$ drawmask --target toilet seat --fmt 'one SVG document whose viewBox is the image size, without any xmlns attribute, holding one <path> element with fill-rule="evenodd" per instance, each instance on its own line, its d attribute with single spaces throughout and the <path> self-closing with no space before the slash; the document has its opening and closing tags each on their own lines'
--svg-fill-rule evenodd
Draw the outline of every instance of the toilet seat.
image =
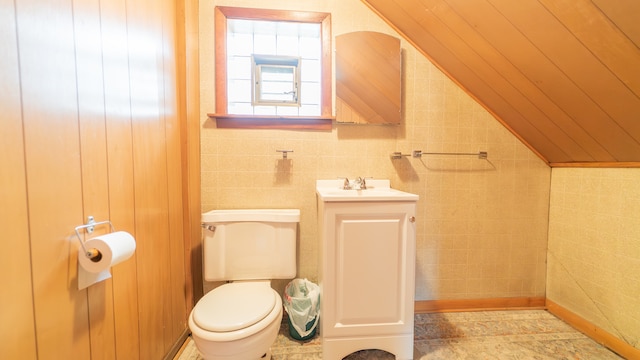
<svg viewBox="0 0 640 360">
<path fill-rule="evenodd" d="M 260 322 L 272 312 L 277 303 L 277 293 L 267 284 L 260 282 L 242 282 L 225 284 L 207 293 L 195 306 L 192 314 L 194 323 L 203 330 L 222 333 L 242 330 Z"/>
</svg>

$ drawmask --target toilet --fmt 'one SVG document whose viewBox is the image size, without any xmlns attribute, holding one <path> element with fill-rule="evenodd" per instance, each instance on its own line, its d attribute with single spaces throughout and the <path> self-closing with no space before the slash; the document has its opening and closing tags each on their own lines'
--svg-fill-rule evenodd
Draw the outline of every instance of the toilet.
<svg viewBox="0 0 640 360">
<path fill-rule="evenodd" d="M 300 211 L 296 209 L 261 209 L 257 210 L 214 210 L 202 214 L 203 232 L 203 271 L 205 281 L 229 281 L 204 295 L 193 308 L 188 320 L 193 340 L 202 357 L 207 360 L 258 359 L 269 359 L 271 355 L 270 348 L 277 336 L 283 315 L 283 308 L 280 294 L 271 288 L 270 279 L 293 279 L 296 274 L 296 242 Z"/>
</svg>

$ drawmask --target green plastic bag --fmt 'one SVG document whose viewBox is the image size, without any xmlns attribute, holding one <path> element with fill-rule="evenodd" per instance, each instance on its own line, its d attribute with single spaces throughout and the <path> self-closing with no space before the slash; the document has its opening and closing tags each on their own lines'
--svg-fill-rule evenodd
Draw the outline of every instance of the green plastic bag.
<svg viewBox="0 0 640 360">
<path fill-rule="evenodd" d="M 320 306 L 320 290 L 318 285 L 305 279 L 293 279 L 286 287 L 283 296 L 283 301 L 284 307 L 289 316 L 289 322 L 293 329 L 290 328 L 290 333 L 295 339 L 302 340 L 307 340 L 315 335 L 319 318 Z"/>
</svg>

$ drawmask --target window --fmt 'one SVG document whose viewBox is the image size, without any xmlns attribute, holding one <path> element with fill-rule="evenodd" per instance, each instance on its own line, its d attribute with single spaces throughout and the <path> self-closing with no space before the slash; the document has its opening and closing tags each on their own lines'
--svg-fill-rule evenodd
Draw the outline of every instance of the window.
<svg viewBox="0 0 640 360">
<path fill-rule="evenodd" d="M 309 12 L 268 10 L 225 7 L 216 7 L 215 17 L 216 65 L 216 113 L 208 115 L 216 119 L 218 127 L 331 129 L 332 112 L 331 65 L 331 41 L 330 14 Z"/>
<path fill-rule="evenodd" d="M 252 104 L 254 107 L 262 105 L 270 106 L 301 106 L 300 97 L 300 58 L 282 56 L 266 55 L 255 55 L 251 55 L 252 63 L 252 85 L 253 89 Z M 318 105 L 320 103 L 319 93 L 316 99 Z"/>
</svg>

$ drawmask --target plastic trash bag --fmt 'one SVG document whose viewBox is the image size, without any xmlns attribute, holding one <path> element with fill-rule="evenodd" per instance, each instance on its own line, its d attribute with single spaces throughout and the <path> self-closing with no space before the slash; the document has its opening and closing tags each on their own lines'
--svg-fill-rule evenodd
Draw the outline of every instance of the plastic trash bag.
<svg viewBox="0 0 640 360">
<path fill-rule="evenodd" d="M 311 338 L 315 335 L 319 318 L 320 306 L 320 289 L 318 285 L 305 279 L 293 279 L 286 287 L 283 296 L 283 301 L 284 307 L 289 316 L 290 329 L 290 333 L 295 339 L 304 340 Z"/>
</svg>

